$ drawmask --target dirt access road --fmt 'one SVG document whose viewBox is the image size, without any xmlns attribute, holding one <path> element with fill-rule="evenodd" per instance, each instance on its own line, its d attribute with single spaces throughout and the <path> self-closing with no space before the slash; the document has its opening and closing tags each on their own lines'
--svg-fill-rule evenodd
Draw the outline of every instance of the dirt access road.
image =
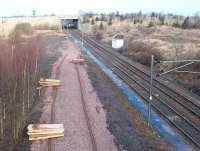
<svg viewBox="0 0 200 151">
<path fill-rule="evenodd" d="M 62 57 L 53 65 L 53 69 L 51 78 L 55 78 L 61 80 L 61 86 L 56 89 L 49 88 L 45 90 L 44 99 L 43 98 L 44 105 L 42 110 L 42 114 L 40 119 L 40 123 L 59 123 L 64 124 L 65 136 L 60 138 L 53 139 L 49 141 L 45 140 L 38 141 L 34 141 L 31 145 L 31 151 L 41 151 L 48 150 L 49 147 L 51 151 L 92 151 L 93 149 L 91 138 L 88 127 L 82 104 L 82 100 L 81 91 L 78 75 L 76 68 L 74 64 L 69 61 L 80 56 L 80 51 L 78 47 L 73 43 L 69 40 L 65 40 L 60 47 L 62 50 Z M 117 148 L 114 143 L 114 137 L 110 133 L 107 128 L 106 119 L 106 114 L 99 100 L 95 91 L 94 91 L 89 79 L 84 65 L 77 65 L 78 71 L 80 75 L 80 79 L 82 84 L 83 96 L 85 100 L 86 109 L 88 114 L 89 121 L 92 129 L 97 150 L 100 151 L 117 151 Z"/>
</svg>

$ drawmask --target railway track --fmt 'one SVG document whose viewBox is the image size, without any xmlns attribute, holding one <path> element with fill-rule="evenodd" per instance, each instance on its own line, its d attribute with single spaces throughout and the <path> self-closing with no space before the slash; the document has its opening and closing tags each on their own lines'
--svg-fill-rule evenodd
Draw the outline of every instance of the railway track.
<svg viewBox="0 0 200 151">
<path fill-rule="evenodd" d="M 198 103 L 198 99 L 186 95 L 179 89 L 171 85 L 166 84 L 163 79 L 159 78 L 154 78 L 153 85 L 153 91 L 154 91 L 153 95 L 154 99 L 153 98 L 152 104 L 153 108 L 183 135 L 195 146 L 200 150 L 200 106 Z M 149 79 L 150 81 L 149 71 L 145 71 L 141 66 L 133 64 L 125 58 L 121 56 L 117 53 L 109 49 L 111 48 L 106 48 L 97 42 L 85 35 L 84 38 L 84 42 L 85 46 L 91 49 L 93 54 L 100 59 L 120 78 L 144 100 L 148 103 L 149 99 Z M 81 39 L 81 33 L 77 30 L 73 30 L 69 32 L 71 32 L 76 38 Z"/>
<path fill-rule="evenodd" d="M 89 115 L 88 115 L 86 103 L 84 93 L 84 88 L 82 82 L 81 77 L 78 66 L 76 64 L 75 67 L 77 74 L 79 85 L 81 96 L 81 102 L 85 118 L 87 127 L 89 133 L 92 149 L 93 151 L 97 151 L 97 146 L 96 141 L 94 135 L 94 134 L 90 121 Z M 55 94 L 54 99 L 51 110 L 51 122 L 53 123 L 55 119 L 55 111 L 54 107 L 55 103 L 56 93 Z M 55 149 L 53 143 L 53 139 L 48 139 L 47 143 L 48 151 L 54 151 Z M 63 63 L 63 62 L 67 56 L 66 54 L 61 60 L 56 70 L 56 75 L 54 76 L 57 76 L 60 71 L 60 67 Z"/>
<path fill-rule="evenodd" d="M 89 133 L 92 146 L 92 150 L 95 151 L 97 151 L 97 146 L 96 141 L 94 135 L 94 134 L 90 121 L 87 111 L 87 110 L 84 94 L 84 90 L 80 74 L 79 69 L 77 65 L 75 65 L 75 69 L 76 69 L 79 82 L 79 84 L 81 95 L 81 101 L 84 113 L 84 114 L 86 121 L 87 126 Z"/>
</svg>

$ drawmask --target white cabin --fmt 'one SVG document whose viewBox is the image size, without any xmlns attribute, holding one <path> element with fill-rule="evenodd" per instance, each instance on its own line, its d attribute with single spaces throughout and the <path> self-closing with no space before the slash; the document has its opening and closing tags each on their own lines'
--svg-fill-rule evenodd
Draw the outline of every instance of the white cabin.
<svg viewBox="0 0 200 151">
<path fill-rule="evenodd" d="M 117 33 L 119 34 L 115 34 L 112 39 L 112 48 L 117 49 L 119 49 L 123 47 L 124 45 L 124 35 L 122 34 Z"/>
</svg>

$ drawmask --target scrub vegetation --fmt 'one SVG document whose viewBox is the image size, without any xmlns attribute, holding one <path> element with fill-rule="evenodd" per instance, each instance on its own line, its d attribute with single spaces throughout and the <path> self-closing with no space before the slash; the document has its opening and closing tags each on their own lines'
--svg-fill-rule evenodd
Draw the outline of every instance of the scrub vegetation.
<svg viewBox="0 0 200 151">
<path fill-rule="evenodd" d="M 3 36 L 8 36 L 13 29 L 14 31 L 14 27 L 15 29 L 16 24 L 20 23 L 27 23 L 31 25 L 33 29 L 38 30 L 56 30 L 56 31 L 60 30 L 60 22 L 59 17 L 55 16 L 44 16 L 42 17 L 11 17 L 5 18 L 7 17 L 1 18 L 0 19 L 0 35 Z"/>
<path fill-rule="evenodd" d="M 107 14 L 95 14 L 91 12 L 86 14 L 82 18 L 84 25 L 84 30 L 91 35 L 93 35 L 96 39 L 105 44 L 111 46 L 112 37 L 119 32 L 124 34 L 125 43 L 123 48 L 118 51 L 128 57 L 145 65 L 149 66 L 150 62 L 150 55 L 154 53 L 156 60 L 169 60 L 192 59 L 200 59 L 200 38 L 200 17 L 198 13 L 196 13 L 192 16 L 183 16 L 171 14 L 166 14 L 153 12 L 146 14 L 141 12 L 126 14 L 121 14 L 118 12 Z M 200 78 L 199 74 L 173 72 L 173 73 L 168 75 L 194 92 L 200 93 Z M 168 64 L 161 63 L 156 65 L 158 72 L 168 70 L 172 68 L 182 64 L 176 64 L 174 63 Z M 184 71 L 199 71 L 200 63 L 196 63 L 185 68 Z M 93 20 L 92 24 L 89 23 Z"/>
<path fill-rule="evenodd" d="M 15 26 L 5 33 L 0 33 L 0 150 L 13 150 L 13 146 L 18 140 L 21 135 L 26 123 L 29 114 L 34 105 L 38 100 L 38 90 L 37 90 L 39 78 L 43 77 L 44 78 L 48 77 L 49 73 L 46 69 L 51 67 L 51 64 L 48 64 L 44 61 L 47 60 L 46 49 L 46 44 L 44 38 L 42 34 L 35 30 L 35 26 L 27 22 L 20 23 L 16 23 Z"/>
</svg>

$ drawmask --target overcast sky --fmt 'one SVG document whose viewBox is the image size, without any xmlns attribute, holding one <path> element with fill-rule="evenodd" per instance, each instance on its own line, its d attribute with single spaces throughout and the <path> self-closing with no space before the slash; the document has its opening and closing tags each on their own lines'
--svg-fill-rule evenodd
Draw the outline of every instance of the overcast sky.
<svg viewBox="0 0 200 151">
<path fill-rule="evenodd" d="M 70 0 L 72 1 L 66 0 L 0 0 L 2 1 L 0 5 L 0 16 L 24 15 L 30 15 L 32 14 L 32 10 L 35 9 L 37 15 L 51 14 L 53 12 L 58 15 L 72 14 L 76 13 L 80 10 L 86 11 L 101 12 L 106 12 L 106 13 L 119 10 L 121 13 L 132 12 L 136 12 L 140 10 L 144 11 L 142 12 L 147 12 L 154 11 L 166 13 L 173 13 L 187 15 L 193 15 L 196 11 L 200 12 L 200 0 Z"/>
</svg>

